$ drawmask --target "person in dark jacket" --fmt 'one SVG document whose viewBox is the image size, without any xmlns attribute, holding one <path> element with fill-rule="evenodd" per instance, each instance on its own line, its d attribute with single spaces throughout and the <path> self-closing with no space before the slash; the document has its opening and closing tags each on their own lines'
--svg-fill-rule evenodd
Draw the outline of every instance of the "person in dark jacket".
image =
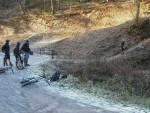
<svg viewBox="0 0 150 113">
<path fill-rule="evenodd" d="M 21 54 L 20 47 L 20 42 L 17 42 L 16 46 L 13 51 L 14 54 L 16 59 L 16 66 L 18 62 L 17 63 L 18 60 L 17 59 L 19 58 L 21 62 L 23 68 L 23 61 L 20 54 Z"/>
<path fill-rule="evenodd" d="M 4 60 L 3 65 L 6 66 L 4 65 L 8 66 L 7 61 L 8 60 L 11 67 L 12 65 L 12 64 L 10 60 L 10 53 L 9 40 L 6 40 L 6 42 L 2 47 L 2 51 L 5 55 L 4 58 L 3 62 Z"/>
<path fill-rule="evenodd" d="M 124 53 L 125 40 L 123 39 L 121 43 L 121 49 L 123 55 Z"/>
<path fill-rule="evenodd" d="M 25 66 L 29 66 L 28 62 L 30 51 L 29 45 L 29 41 L 27 39 L 24 44 L 22 46 L 21 51 L 23 51 L 24 55 L 24 64 Z"/>
</svg>

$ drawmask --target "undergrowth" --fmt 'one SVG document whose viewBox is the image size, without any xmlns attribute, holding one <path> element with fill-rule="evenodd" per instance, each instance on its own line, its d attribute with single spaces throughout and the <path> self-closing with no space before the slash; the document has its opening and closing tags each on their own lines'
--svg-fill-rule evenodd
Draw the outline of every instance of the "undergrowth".
<svg viewBox="0 0 150 113">
<path fill-rule="evenodd" d="M 88 61 L 80 63 L 76 63 L 70 62 L 64 61 L 66 62 L 53 63 L 64 73 L 66 73 L 71 75 L 78 79 L 78 83 L 73 85 L 72 87 L 76 87 L 78 89 L 86 90 L 87 92 L 92 93 L 93 93 L 98 96 L 104 96 L 104 97 L 112 99 L 119 102 L 126 102 L 141 105 L 139 106 L 150 108 L 150 76 L 146 75 L 142 72 L 142 68 L 141 70 L 135 68 L 129 63 L 125 65 L 124 63 L 109 62 L 103 61 L 104 62 L 96 61 Z M 104 91 L 103 93 L 100 91 Z"/>
</svg>

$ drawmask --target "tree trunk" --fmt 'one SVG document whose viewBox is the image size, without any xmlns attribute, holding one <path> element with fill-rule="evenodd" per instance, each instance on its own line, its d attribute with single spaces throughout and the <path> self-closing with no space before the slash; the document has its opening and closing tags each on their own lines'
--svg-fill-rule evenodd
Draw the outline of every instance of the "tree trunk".
<svg viewBox="0 0 150 113">
<path fill-rule="evenodd" d="M 136 0 L 137 11 L 136 16 L 136 25 L 140 24 L 139 23 L 139 19 L 140 11 L 140 0 Z"/>
<path fill-rule="evenodd" d="M 4 0 L 2 0 L 2 7 L 5 7 Z"/>
<path fill-rule="evenodd" d="M 20 0 L 17 0 L 17 2 L 20 6 L 20 7 L 25 15 L 26 12 L 25 9 L 23 5 Z"/>
<path fill-rule="evenodd" d="M 28 6 L 29 4 L 29 0 L 24 0 L 23 3 L 24 1 L 23 5 L 24 11 L 27 12 Z"/>
<path fill-rule="evenodd" d="M 44 4 L 43 0 L 40 0 L 42 5 L 43 10 L 44 8 Z M 40 4 L 39 5 L 40 7 Z"/>
<path fill-rule="evenodd" d="M 54 11 L 53 0 L 51 0 L 51 9 L 53 15 L 54 13 Z"/>
<path fill-rule="evenodd" d="M 60 10 L 60 0 L 58 0 L 58 10 Z"/>
<path fill-rule="evenodd" d="M 46 0 L 43 1 L 44 10 L 46 10 Z"/>
<path fill-rule="evenodd" d="M 2 0 L 2 7 L 4 7 L 8 8 L 9 2 L 8 0 Z"/>
</svg>

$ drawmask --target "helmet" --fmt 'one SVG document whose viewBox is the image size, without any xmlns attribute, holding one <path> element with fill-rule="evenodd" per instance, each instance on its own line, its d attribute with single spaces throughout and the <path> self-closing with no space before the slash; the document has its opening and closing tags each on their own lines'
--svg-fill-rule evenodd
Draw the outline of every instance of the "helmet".
<svg viewBox="0 0 150 113">
<path fill-rule="evenodd" d="M 9 40 L 6 40 L 6 43 L 9 43 Z"/>
<path fill-rule="evenodd" d="M 20 44 L 20 42 L 17 42 L 18 47 Z"/>
<path fill-rule="evenodd" d="M 24 41 L 27 42 L 29 42 L 29 40 Z"/>
</svg>

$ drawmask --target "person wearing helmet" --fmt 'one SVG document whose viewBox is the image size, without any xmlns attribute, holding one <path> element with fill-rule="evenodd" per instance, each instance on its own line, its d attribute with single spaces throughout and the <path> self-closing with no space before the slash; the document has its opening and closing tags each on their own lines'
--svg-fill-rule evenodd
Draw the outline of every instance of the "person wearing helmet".
<svg viewBox="0 0 150 113">
<path fill-rule="evenodd" d="M 8 65 L 7 62 L 8 59 L 10 66 L 12 66 L 12 64 L 10 60 L 10 53 L 9 40 L 6 40 L 5 44 L 2 46 L 2 51 L 5 55 L 4 58 L 3 62 L 4 60 L 3 65 L 5 66 L 6 65 L 7 66 Z"/>
<path fill-rule="evenodd" d="M 17 58 L 18 59 L 19 58 L 21 62 L 23 68 L 23 61 L 20 54 L 21 54 L 20 49 L 20 44 L 22 43 L 18 42 L 17 42 L 16 46 L 13 51 L 14 55 L 16 59 L 16 66 L 18 62 Z"/>
<path fill-rule="evenodd" d="M 29 40 L 26 40 L 24 44 L 22 46 L 21 51 L 25 52 L 24 53 L 24 64 L 25 66 L 29 66 L 28 62 L 30 51 L 29 44 Z"/>
</svg>

